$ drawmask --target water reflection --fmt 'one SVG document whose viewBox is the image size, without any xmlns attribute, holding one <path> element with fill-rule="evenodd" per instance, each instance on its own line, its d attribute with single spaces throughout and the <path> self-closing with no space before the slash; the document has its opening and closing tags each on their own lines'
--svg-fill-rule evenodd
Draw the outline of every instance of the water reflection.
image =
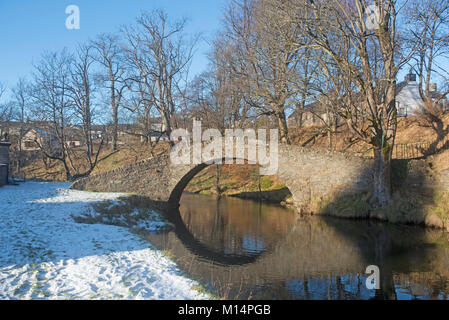
<svg viewBox="0 0 449 320">
<path fill-rule="evenodd" d="M 181 217 L 188 229 L 196 239 L 206 244 L 213 249 L 226 255 L 232 255 L 245 256 L 259 254 L 267 250 L 289 233 L 295 218 L 293 210 L 286 210 L 282 207 L 265 205 L 259 202 L 245 201 L 234 198 L 224 198 L 218 199 L 208 196 L 184 194 L 182 198 L 182 203 L 180 210 Z"/>
<path fill-rule="evenodd" d="M 214 199 L 213 197 L 184 194 L 179 212 L 169 213 L 177 227 L 175 232 L 148 235 L 148 240 L 160 248 L 171 251 L 181 268 L 191 276 L 209 287 L 219 296 L 231 299 L 410 299 L 420 298 L 431 299 L 449 299 L 449 257 L 448 234 L 435 230 L 428 230 L 418 227 L 400 226 L 367 221 L 353 221 L 321 217 L 301 218 L 292 211 L 281 207 L 245 200 L 230 198 Z M 371 264 L 379 265 L 381 272 L 381 290 L 368 290 L 365 285 L 366 277 L 363 271 Z"/>
</svg>

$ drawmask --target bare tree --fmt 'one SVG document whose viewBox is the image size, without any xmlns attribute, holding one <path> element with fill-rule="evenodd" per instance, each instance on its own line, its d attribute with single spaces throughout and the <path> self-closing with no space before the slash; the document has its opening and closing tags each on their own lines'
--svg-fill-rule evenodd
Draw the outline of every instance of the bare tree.
<svg viewBox="0 0 449 320">
<path fill-rule="evenodd" d="M 225 126 L 235 128 L 243 128 L 250 124 L 251 120 L 251 114 L 250 105 L 246 103 L 248 92 L 245 92 L 245 79 L 242 65 L 238 58 L 238 51 L 233 43 L 229 43 L 225 35 L 219 35 L 213 44 L 212 51 L 209 56 L 209 60 L 211 65 L 211 79 L 210 84 L 211 92 L 214 98 L 220 106 L 222 113 L 226 114 L 223 118 Z"/>
<path fill-rule="evenodd" d="M 7 88 L 6 87 L 1 81 L 0 84 L 0 100 L 4 94 L 5 93 Z"/>
<path fill-rule="evenodd" d="M 90 46 L 80 45 L 77 50 L 76 55 L 70 60 L 70 72 L 71 80 L 68 87 L 67 94 L 74 109 L 75 119 L 81 127 L 83 132 L 84 142 L 87 148 L 86 153 L 89 158 L 93 154 L 93 148 L 91 131 L 92 121 L 92 91 L 94 90 L 91 77 L 92 75 L 91 69 L 93 62 L 90 53 L 92 49 Z"/>
<path fill-rule="evenodd" d="M 242 67 L 241 71 L 246 82 L 245 88 L 249 94 L 245 97 L 248 103 L 257 110 L 259 115 L 268 115 L 275 118 L 279 128 L 281 141 L 289 143 L 288 129 L 285 110 L 295 104 L 295 100 L 299 92 L 298 80 L 299 72 L 299 62 L 304 51 L 294 45 L 302 31 L 302 26 L 291 19 L 289 11 L 293 9 L 293 1 L 267 0 L 236 0 L 231 3 L 225 16 L 226 34 L 230 42 L 235 44 L 235 48 Z"/>
<path fill-rule="evenodd" d="M 424 105 L 422 112 L 424 121 L 423 125 L 433 129 L 437 137 L 428 150 L 422 151 L 433 153 L 444 147 L 439 145 L 449 133 L 449 125 L 445 125 L 443 119 L 443 115 L 447 108 L 447 97 L 449 94 L 449 86 L 446 85 L 449 81 L 449 72 L 445 66 L 444 61 L 449 55 L 449 3 L 444 0 L 413 0 L 408 11 L 409 39 L 411 45 L 418 44 L 418 49 L 411 62 L 418 76 L 418 89 Z M 440 80 L 440 91 L 437 90 L 437 81 Z"/>
<path fill-rule="evenodd" d="M 9 121 L 13 118 L 14 110 L 11 103 L 2 103 L 0 102 L 0 122 L 4 123 Z M 4 95 L 7 89 L 6 85 L 0 82 L 0 101 Z M 1 138 L 3 139 L 4 132 L 0 132 Z M 3 128 L 1 129 L 5 129 L 7 128 Z"/>
<path fill-rule="evenodd" d="M 17 120 L 19 121 L 20 125 L 18 143 L 18 151 L 21 152 L 22 150 L 22 143 L 23 137 L 25 133 L 25 123 L 28 111 L 29 111 L 30 95 L 29 97 L 30 91 L 29 85 L 24 78 L 20 78 L 15 86 L 12 90 L 13 95 L 14 99 L 14 103 L 16 104 L 17 110 Z"/>
<path fill-rule="evenodd" d="M 71 59 L 66 50 L 60 53 L 45 53 L 42 58 L 34 67 L 33 81 L 30 93 L 33 105 L 32 110 L 34 117 L 39 123 L 36 128 L 41 138 L 36 138 L 35 141 L 42 153 L 48 158 L 62 163 L 67 180 L 72 179 L 72 174 L 71 167 L 73 167 L 70 151 L 66 143 L 66 129 L 73 115 L 70 102 L 67 96 L 67 92 L 70 82 L 70 72 L 69 68 Z"/>
<path fill-rule="evenodd" d="M 190 85 L 190 88 L 187 99 L 189 100 L 188 106 L 189 114 L 197 119 L 201 119 L 203 127 L 215 128 L 219 130 L 224 134 L 226 128 L 243 127 L 246 119 L 245 114 L 245 108 L 241 106 L 241 101 L 238 101 L 240 96 L 238 92 L 233 90 L 232 79 L 220 69 L 205 72 L 194 78 Z"/>
<path fill-rule="evenodd" d="M 12 149 L 13 158 L 15 163 L 15 168 L 16 172 L 20 172 L 20 171 L 25 159 L 24 154 L 22 151 L 23 138 L 26 132 L 26 125 L 25 121 L 29 112 L 30 104 L 30 88 L 28 82 L 23 78 L 19 78 L 19 79 L 16 85 L 12 90 L 12 100 L 11 102 L 14 106 L 15 112 L 14 119 L 18 121 L 19 126 L 18 131 L 18 136 L 15 144 L 12 145 L 16 146 Z"/>
<path fill-rule="evenodd" d="M 318 79 L 317 78 L 318 70 L 320 67 L 320 61 L 324 58 L 322 54 L 316 55 L 313 50 L 304 46 L 301 58 L 298 64 L 298 80 L 299 102 L 295 104 L 296 124 L 299 129 L 302 125 L 302 113 L 304 112 L 306 104 L 311 101 L 315 97 L 316 87 L 320 85 L 316 83 Z"/>
<path fill-rule="evenodd" d="M 169 22 L 167 14 L 161 10 L 156 10 L 149 13 L 143 13 L 137 20 L 137 26 L 125 28 L 123 33 L 127 42 L 125 50 L 128 64 L 136 71 L 131 80 L 140 84 L 138 88 L 142 91 L 140 97 L 147 105 L 154 106 L 159 113 L 162 121 L 163 130 L 169 137 L 175 124 L 174 119 L 180 87 L 185 83 L 185 78 L 197 39 L 193 39 L 191 43 L 186 42 L 185 28 L 186 22 L 185 18 L 172 24 Z"/>
<path fill-rule="evenodd" d="M 139 82 L 135 82 L 132 91 L 129 99 L 124 103 L 123 107 L 131 112 L 130 117 L 131 115 L 135 124 L 132 129 L 127 131 L 128 134 L 139 137 L 143 143 L 148 145 L 152 154 L 154 149 L 162 136 L 164 134 L 160 114 L 153 104 L 145 98 L 145 85 Z M 153 139 L 155 134 L 157 134 L 156 141 Z"/>
<path fill-rule="evenodd" d="M 122 48 L 119 43 L 120 39 L 117 35 L 109 34 L 101 34 L 92 42 L 94 51 L 93 58 L 103 66 L 104 72 L 101 73 L 100 78 L 102 84 L 109 92 L 109 101 L 112 112 L 112 147 L 114 151 L 117 150 L 119 116 L 119 110 L 121 107 L 124 100 L 124 93 L 128 85 L 126 81 L 126 70 L 124 60 L 124 53 Z"/>
<path fill-rule="evenodd" d="M 370 201 L 374 207 L 385 207 L 391 200 L 391 180 L 390 176 L 392 152 L 396 133 L 397 115 L 395 99 L 396 95 L 396 79 L 398 71 L 410 58 L 416 48 L 414 45 L 405 55 L 399 43 L 398 21 L 402 6 L 397 0 L 368 1 L 364 0 L 344 1 L 330 0 L 332 1 L 299 1 L 300 8 L 305 14 L 298 18 L 298 24 L 306 25 L 306 41 L 298 42 L 298 47 L 307 47 L 324 52 L 328 58 L 320 67 L 331 82 L 330 88 L 338 95 L 333 103 L 339 105 L 339 113 L 354 134 L 373 148 L 375 164 L 374 169 L 374 185 Z M 362 120 L 355 118 L 356 114 L 364 115 Z"/>
<path fill-rule="evenodd" d="M 75 56 L 70 60 L 70 74 L 71 80 L 67 89 L 67 95 L 73 108 L 74 112 L 73 124 L 77 124 L 82 130 L 82 134 L 84 139 L 85 153 L 84 159 L 87 160 L 88 167 L 80 173 L 79 168 L 75 167 L 76 174 L 73 177 L 73 179 L 80 177 L 89 175 L 97 165 L 103 158 L 99 158 L 104 142 L 104 134 L 101 138 L 96 149 L 93 141 L 92 134 L 93 117 L 95 113 L 94 96 L 96 89 L 94 84 L 92 66 L 94 62 L 91 52 L 93 48 L 90 44 L 79 46 Z"/>
<path fill-rule="evenodd" d="M 60 162 L 63 166 L 67 180 L 72 180 L 89 175 L 98 163 L 110 155 L 99 158 L 103 144 L 103 138 L 95 150 L 91 135 L 93 87 L 91 77 L 90 67 L 92 63 L 88 47 L 80 46 L 76 57 L 72 56 L 65 50 L 60 53 L 45 53 L 37 65 L 36 63 L 30 93 L 34 123 L 33 126 L 37 133 L 34 141 L 46 158 Z M 71 147 L 69 142 L 73 135 L 79 133 L 83 138 L 84 146 L 78 150 Z"/>
</svg>

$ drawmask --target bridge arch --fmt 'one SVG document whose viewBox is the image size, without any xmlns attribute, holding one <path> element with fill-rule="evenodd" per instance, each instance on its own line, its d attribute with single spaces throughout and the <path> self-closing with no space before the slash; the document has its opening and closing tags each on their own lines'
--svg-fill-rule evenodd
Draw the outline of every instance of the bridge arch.
<svg viewBox="0 0 449 320">
<path fill-rule="evenodd" d="M 313 203 L 344 194 L 358 193 L 371 189 L 373 163 L 372 159 L 364 158 L 345 153 L 303 148 L 298 146 L 280 144 L 278 155 L 278 170 L 277 175 L 291 192 L 295 208 L 306 211 Z M 116 169 L 77 180 L 72 184 L 71 189 L 105 192 L 122 192 L 146 195 L 151 199 L 157 201 L 162 201 L 170 205 L 178 204 L 183 190 L 190 180 L 199 172 L 211 164 L 206 163 L 198 164 L 175 164 L 171 162 L 169 154 L 163 154 L 158 156 L 120 167 Z"/>
<path fill-rule="evenodd" d="M 241 161 L 245 163 L 249 160 L 245 158 L 238 158 L 234 157 L 232 158 L 222 157 L 224 158 L 219 158 L 193 166 L 189 171 L 185 173 L 185 175 L 180 178 L 178 183 L 174 186 L 171 192 L 169 197 L 168 202 L 173 205 L 178 205 L 181 199 L 184 190 L 192 179 L 199 173 L 206 168 L 210 166 L 215 164 L 224 165 L 241 165 L 236 163 L 237 161 Z M 228 161 L 232 163 L 227 164 Z"/>
</svg>

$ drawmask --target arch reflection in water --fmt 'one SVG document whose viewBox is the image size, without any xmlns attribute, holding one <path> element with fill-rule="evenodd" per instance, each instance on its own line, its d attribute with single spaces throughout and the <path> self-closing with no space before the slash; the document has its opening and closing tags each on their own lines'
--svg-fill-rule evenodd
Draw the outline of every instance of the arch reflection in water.
<svg viewBox="0 0 449 320">
<path fill-rule="evenodd" d="M 190 276 L 208 286 L 219 296 L 232 299 L 363 299 L 380 298 L 395 299 L 426 298 L 449 299 L 449 252 L 447 235 L 439 231 L 427 230 L 417 227 L 401 226 L 365 221 L 353 221 L 321 217 L 301 218 L 292 211 L 281 207 L 245 200 L 229 198 L 216 199 L 211 197 L 185 194 L 182 199 L 180 211 L 170 215 L 176 224 L 176 232 L 148 236 L 149 240 L 161 249 L 170 250 L 180 267 Z M 381 290 L 368 290 L 365 285 L 365 268 L 372 264 L 379 265 L 381 272 Z"/>
</svg>

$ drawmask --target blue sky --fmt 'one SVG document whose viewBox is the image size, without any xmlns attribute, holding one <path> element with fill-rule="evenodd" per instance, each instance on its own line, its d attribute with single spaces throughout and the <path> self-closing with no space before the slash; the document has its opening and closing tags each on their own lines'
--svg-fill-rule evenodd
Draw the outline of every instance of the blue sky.
<svg viewBox="0 0 449 320">
<path fill-rule="evenodd" d="M 15 84 L 19 77 L 29 77 L 32 70 L 32 62 L 37 61 L 44 51 L 59 51 L 65 47 L 74 48 L 77 43 L 85 41 L 103 32 L 114 32 L 124 25 L 132 23 L 142 10 L 164 9 L 172 20 L 186 16 L 189 20 L 187 27 L 187 33 L 202 33 L 205 39 L 200 43 L 191 68 L 191 73 L 198 73 L 204 70 L 207 64 L 207 60 L 205 56 L 209 47 L 206 40 L 211 39 L 220 26 L 221 16 L 221 11 L 226 4 L 225 0 L 109 0 L 0 0 L 0 37 L 1 41 L 0 52 L 0 81 L 11 87 Z M 77 5 L 80 10 L 80 30 L 68 30 L 65 26 L 67 15 L 64 11 L 68 5 Z"/>
<path fill-rule="evenodd" d="M 33 61 L 37 61 L 45 51 L 58 51 L 66 47 L 70 49 L 75 47 L 77 43 L 85 41 L 103 32 L 113 32 L 118 30 L 121 26 L 133 23 L 141 11 L 162 8 L 166 11 L 171 19 L 186 17 L 190 19 L 186 31 L 191 34 L 199 32 L 203 34 L 203 40 L 199 45 L 191 67 L 191 76 L 204 70 L 208 62 L 205 56 L 209 49 L 208 40 L 212 38 L 221 25 L 222 10 L 226 5 L 227 0 L 103 0 L 0 0 L 0 82 L 4 83 L 10 87 L 14 86 L 19 77 L 30 77 Z M 66 30 L 65 21 L 68 16 L 65 11 L 68 5 L 76 5 L 80 8 L 81 20 L 81 28 L 77 30 Z M 404 75 L 409 70 L 406 66 L 399 75 L 398 80 L 402 82 Z M 7 100 L 9 96 L 5 96 L 2 100 Z"/>
</svg>

